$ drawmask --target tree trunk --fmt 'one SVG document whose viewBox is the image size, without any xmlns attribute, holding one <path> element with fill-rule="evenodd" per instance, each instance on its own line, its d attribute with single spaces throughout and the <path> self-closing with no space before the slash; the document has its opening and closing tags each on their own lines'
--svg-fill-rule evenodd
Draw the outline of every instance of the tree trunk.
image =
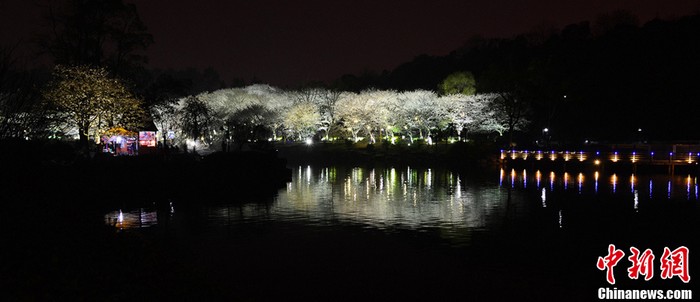
<svg viewBox="0 0 700 302">
<path fill-rule="evenodd" d="M 162 124 L 161 130 L 162 129 L 163 129 L 162 133 L 163 139 L 162 149 L 167 150 L 167 131 L 165 131 L 165 126 L 164 128 Z"/>
<path fill-rule="evenodd" d="M 80 126 L 82 127 L 79 127 L 79 146 L 81 153 L 82 153 L 86 156 L 88 155 L 89 147 L 89 141 L 87 133 L 88 133 L 88 127 L 84 126 Z"/>
<path fill-rule="evenodd" d="M 509 141 L 508 148 L 512 148 L 513 141 L 513 137 L 514 125 L 510 125 L 509 128 L 508 132 L 509 134 Z"/>
</svg>

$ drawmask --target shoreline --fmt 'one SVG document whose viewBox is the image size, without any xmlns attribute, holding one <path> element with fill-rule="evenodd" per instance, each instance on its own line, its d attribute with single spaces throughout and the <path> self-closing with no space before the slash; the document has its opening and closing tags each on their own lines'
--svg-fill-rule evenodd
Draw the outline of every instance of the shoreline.
<svg viewBox="0 0 700 302">
<path fill-rule="evenodd" d="M 318 143 L 311 145 L 292 143 L 288 144 L 278 144 L 274 146 L 280 158 L 284 158 L 290 164 L 297 165 L 301 164 L 324 165 L 371 165 L 426 167 L 437 167 L 449 169 L 454 171 L 467 173 L 474 170 L 486 169 L 498 166 L 498 159 L 496 149 L 489 145 L 482 145 L 463 143 L 428 145 L 416 144 L 412 146 L 381 144 L 372 145 L 364 144 Z"/>
</svg>

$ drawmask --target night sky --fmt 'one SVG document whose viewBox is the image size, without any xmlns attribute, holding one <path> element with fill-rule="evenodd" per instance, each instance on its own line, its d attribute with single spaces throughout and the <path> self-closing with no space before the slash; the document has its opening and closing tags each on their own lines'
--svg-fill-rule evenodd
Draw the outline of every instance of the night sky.
<svg viewBox="0 0 700 302">
<path fill-rule="evenodd" d="M 228 84 L 236 77 L 249 81 L 254 77 L 264 82 L 284 86 L 319 80 L 329 81 L 347 73 L 357 74 L 367 70 L 377 71 L 390 70 L 420 54 L 444 55 L 464 44 L 467 39 L 475 35 L 487 37 L 510 37 L 516 34 L 553 26 L 557 28 L 585 20 L 594 20 L 597 15 L 620 9 L 630 11 L 638 16 L 642 23 L 656 16 L 664 18 L 692 14 L 700 11 L 700 0 L 603 0 L 589 1 L 579 0 L 557 1 L 509 0 L 468 1 L 439 0 L 427 1 L 327 1 L 311 0 L 289 1 L 235 1 L 125 0 L 134 3 L 156 42 L 147 51 L 150 61 L 149 66 L 155 68 L 215 68 Z M 42 31 L 39 1 L 0 0 L 0 45 L 29 44 L 36 32 Z M 32 51 L 29 46 L 24 45 L 19 48 L 23 51 Z"/>
</svg>

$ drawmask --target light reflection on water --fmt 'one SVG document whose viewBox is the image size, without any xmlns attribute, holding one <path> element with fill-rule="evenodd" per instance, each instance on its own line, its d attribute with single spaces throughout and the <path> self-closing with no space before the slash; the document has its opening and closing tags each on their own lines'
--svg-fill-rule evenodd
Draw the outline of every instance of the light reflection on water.
<svg viewBox="0 0 700 302">
<path fill-rule="evenodd" d="M 641 192 L 645 193 L 650 199 L 661 196 L 670 199 L 675 198 L 689 200 L 699 200 L 698 184 L 697 177 L 690 175 L 664 175 L 660 174 L 648 175 L 639 175 L 631 174 L 621 176 L 616 173 L 606 176 L 597 171 L 592 173 L 593 179 L 593 184 L 586 184 L 587 175 L 579 171 L 576 181 L 576 189 L 579 194 L 596 194 L 608 192 L 614 194 L 628 194 L 633 193 L 636 197 Z M 553 172 L 549 172 L 549 191 L 570 191 L 569 185 L 572 180 L 568 172 L 564 172 L 562 176 L 558 176 Z M 537 169 L 534 177 L 528 177 L 527 170 L 523 170 L 519 175 L 513 170 L 510 176 L 512 183 L 523 184 L 519 187 L 526 190 L 528 183 L 534 183 L 539 189 L 541 178 L 541 172 Z M 599 183 L 598 181 L 600 177 L 608 177 L 607 188 L 599 188 Z M 542 189 L 542 201 L 545 202 L 545 191 Z M 648 183 L 648 187 L 640 186 L 638 184 Z M 629 182 L 620 181 L 629 177 Z M 505 176 L 501 168 L 501 178 Z M 663 192 L 657 192 L 659 186 Z M 603 192 L 599 190 L 608 190 Z M 503 187 L 501 179 L 501 187 Z"/>
<path fill-rule="evenodd" d="M 502 180 L 505 176 L 501 168 L 501 189 L 514 189 L 519 192 L 533 191 L 528 188 L 528 183 L 535 184 L 538 189 L 528 194 L 537 194 L 541 203 L 540 208 L 544 211 L 552 207 L 558 211 L 558 225 L 560 229 L 567 229 L 566 223 L 568 215 L 581 215 L 572 207 L 563 206 L 562 202 L 570 204 L 574 195 L 582 196 L 584 203 L 596 200 L 602 200 L 606 202 L 617 200 L 629 201 L 629 210 L 635 213 L 640 213 L 640 204 L 652 203 L 670 200 L 685 200 L 689 202 L 696 202 L 700 201 L 699 197 L 697 177 L 689 175 L 665 175 L 661 174 L 647 175 L 637 175 L 633 174 L 621 175 L 614 173 L 607 175 L 597 171 L 590 173 L 579 172 L 576 178 L 576 189 L 571 189 L 569 185 L 572 180 L 568 172 L 558 175 L 554 172 L 549 172 L 549 187 L 540 187 L 542 171 L 536 170 L 534 177 L 529 177 L 526 169 L 519 174 L 515 174 L 513 170 L 509 176 L 511 184 L 522 184 L 518 186 L 504 186 Z M 601 177 L 609 181 L 599 183 Z M 586 181 L 592 175 L 593 182 Z M 620 181 L 629 177 L 629 182 Z M 648 182 L 648 187 L 639 185 Z M 640 196 L 645 196 L 642 201 Z"/>
<path fill-rule="evenodd" d="M 263 223 L 267 221 L 283 221 L 315 226 L 328 226 L 348 223 L 383 230 L 399 230 L 436 231 L 453 242 L 468 241 L 472 232 L 486 230 L 501 223 L 507 207 L 517 207 L 518 202 L 509 202 L 521 197 L 511 195 L 493 182 L 489 183 L 470 181 L 456 173 L 440 169 L 418 169 L 410 167 L 397 168 L 323 167 L 300 166 L 293 169 L 292 181 L 279 191 L 271 204 L 233 202 L 229 204 L 204 206 L 199 214 L 208 226 L 229 226 L 247 223 Z M 142 222 L 138 218 L 144 210 L 125 213 L 123 221 L 119 222 L 118 211 L 107 214 L 105 218 L 107 223 L 124 229 L 149 226 L 157 223 L 157 216 L 153 211 L 153 220 Z M 192 215 L 180 210 L 179 215 Z M 513 181 L 517 173 L 512 171 Z M 176 222 L 179 217 L 171 215 Z M 514 187 L 519 184 L 508 183 Z"/>
<path fill-rule="evenodd" d="M 158 223 L 157 213 L 156 211 L 140 208 L 139 209 L 126 212 L 119 210 L 107 213 L 104 218 L 107 225 L 113 226 L 119 229 L 124 229 L 145 228 L 153 226 Z"/>
<path fill-rule="evenodd" d="M 401 228 L 423 230 L 437 227 L 448 236 L 459 236 L 472 230 L 489 228 L 493 217 L 497 217 L 504 209 L 508 196 L 498 186 L 467 183 L 457 174 L 443 170 L 406 168 L 402 169 L 392 168 L 360 168 L 344 169 L 343 168 L 306 169 L 294 177 L 285 190 L 280 191 L 268 214 L 276 220 L 298 221 L 316 224 L 333 224 L 337 222 L 357 223 L 374 228 L 385 229 Z M 334 180 L 330 179 L 328 175 L 334 175 Z"/>
<path fill-rule="evenodd" d="M 677 176 L 659 175 L 608 174 L 600 172 L 557 172 L 542 170 L 509 170 L 491 171 L 487 181 L 477 181 L 446 170 L 405 167 L 382 168 L 298 166 L 293 169 L 292 181 L 280 190 L 271 202 L 242 202 L 239 196 L 229 196 L 227 200 L 216 205 L 197 205 L 196 209 L 173 206 L 161 207 L 156 211 L 143 208 L 132 211 L 118 209 L 105 215 L 105 223 L 121 229 L 133 229 L 161 225 L 166 228 L 188 226 L 193 219 L 211 228 L 233 227 L 245 225 L 266 225 L 272 222 L 296 223 L 313 228 L 342 228 L 347 225 L 388 231 L 405 230 L 421 232 L 433 232 L 453 245 L 469 245 L 475 232 L 493 232 L 519 218 L 548 220 L 555 229 L 568 230 L 577 226 L 576 207 L 567 207 L 575 200 L 603 200 L 606 205 L 619 196 L 627 204 L 623 207 L 630 212 L 644 212 L 649 199 L 665 201 L 669 198 L 698 201 L 698 185 L 696 177 L 688 175 Z"/>
</svg>

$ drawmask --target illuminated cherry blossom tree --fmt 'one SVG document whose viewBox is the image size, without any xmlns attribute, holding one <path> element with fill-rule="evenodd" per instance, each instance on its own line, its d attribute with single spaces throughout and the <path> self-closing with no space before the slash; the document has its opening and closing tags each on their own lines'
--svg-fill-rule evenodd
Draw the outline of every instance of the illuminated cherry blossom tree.
<svg viewBox="0 0 700 302">
<path fill-rule="evenodd" d="M 118 127 L 134 130 L 142 122 L 145 113 L 141 105 L 141 101 L 134 97 L 120 81 L 110 77 L 105 69 L 82 66 L 69 67 L 59 65 L 54 69 L 52 81 L 44 92 L 44 97 L 48 103 L 64 121 L 77 128 L 80 141 L 83 147 L 87 147 L 90 135 L 97 138 L 105 131 L 111 128 Z"/>
<path fill-rule="evenodd" d="M 360 92 L 361 100 L 364 104 L 365 117 L 366 123 L 365 128 L 365 132 L 369 137 L 369 141 L 375 144 L 377 140 L 376 136 L 379 135 L 381 140 L 382 132 L 386 136 L 393 136 L 392 128 L 396 119 L 392 119 L 393 111 L 396 107 L 397 97 L 397 92 L 390 90 L 369 90 Z M 387 132 L 391 132 L 392 134 L 387 135 Z"/>
<path fill-rule="evenodd" d="M 365 106 L 366 103 L 361 94 L 353 93 L 346 93 L 338 100 L 336 111 L 340 120 L 347 131 L 351 134 L 353 142 L 358 142 L 360 139 L 359 134 L 366 126 L 368 118 L 368 113 Z"/>
<path fill-rule="evenodd" d="M 178 111 L 175 103 L 171 102 L 163 102 L 151 106 L 150 111 L 151 115 L 156 126 L 161 133 L 162 138 L 164 146 L 167 146 L 168 138 L 168 133 L 177 131 L 178 127 Z"/>
<path fill-rule="evenodd" d="M 324 140 L 329 140 L 329 135 L 333 129 L 337 122 L 336 105 L 338 101 L 342 96 L 343 92 L 335 90 L 322 89 L 320 92 L 320 95 L 317 99 L 315 104 L 318 106 L 321 119 L 320 122 L 320 126 L 319 130 L 323 131 L 325 133 Z"/>
<path fill-rule="evenodd" d="M 404 129 L 412 143 L 414 139 L 414 131 L 417 131 L 420 138 L 423 139 L 425 134 L 430 137 L 432 129 L 437 128 L 437 122 L 441 118 L 437 116 L 439 112 L 436 103 L 437 96 L 433 91 L 419 90 L 403 92 L 398 96 L 401 104 L 401 111 L 398 113 L 403 117 Z"/>
<path fill-rule="evenodd" d="M 300 102 L 293 105 L 283 115 L 283 123 L 288 133 L 288 137 L 296 137 L 299 141 L 303 141 L 312 137 L 318 128 L 318 122 L 320 119 L 320 115 L 317 108 L 314 104 L 307 102 Z"/>
<path fill-rule="evenodd" d="M 503 131 L 493 127 L 494 117 L 488 112 L 489 104 L 496 95 L 494 94 L 478 94 L 474 95 L 454 94 L 442 96 L 438 100 L 438 105 L 444 117 L 453 128 L 457 134 L 458 140 L 462 140 L 462 135 L 465 130 L 477 132 L 484 131 Z M 492 128 L 487 130 L 481 127 L 488 127 Z"/>
</svg>

